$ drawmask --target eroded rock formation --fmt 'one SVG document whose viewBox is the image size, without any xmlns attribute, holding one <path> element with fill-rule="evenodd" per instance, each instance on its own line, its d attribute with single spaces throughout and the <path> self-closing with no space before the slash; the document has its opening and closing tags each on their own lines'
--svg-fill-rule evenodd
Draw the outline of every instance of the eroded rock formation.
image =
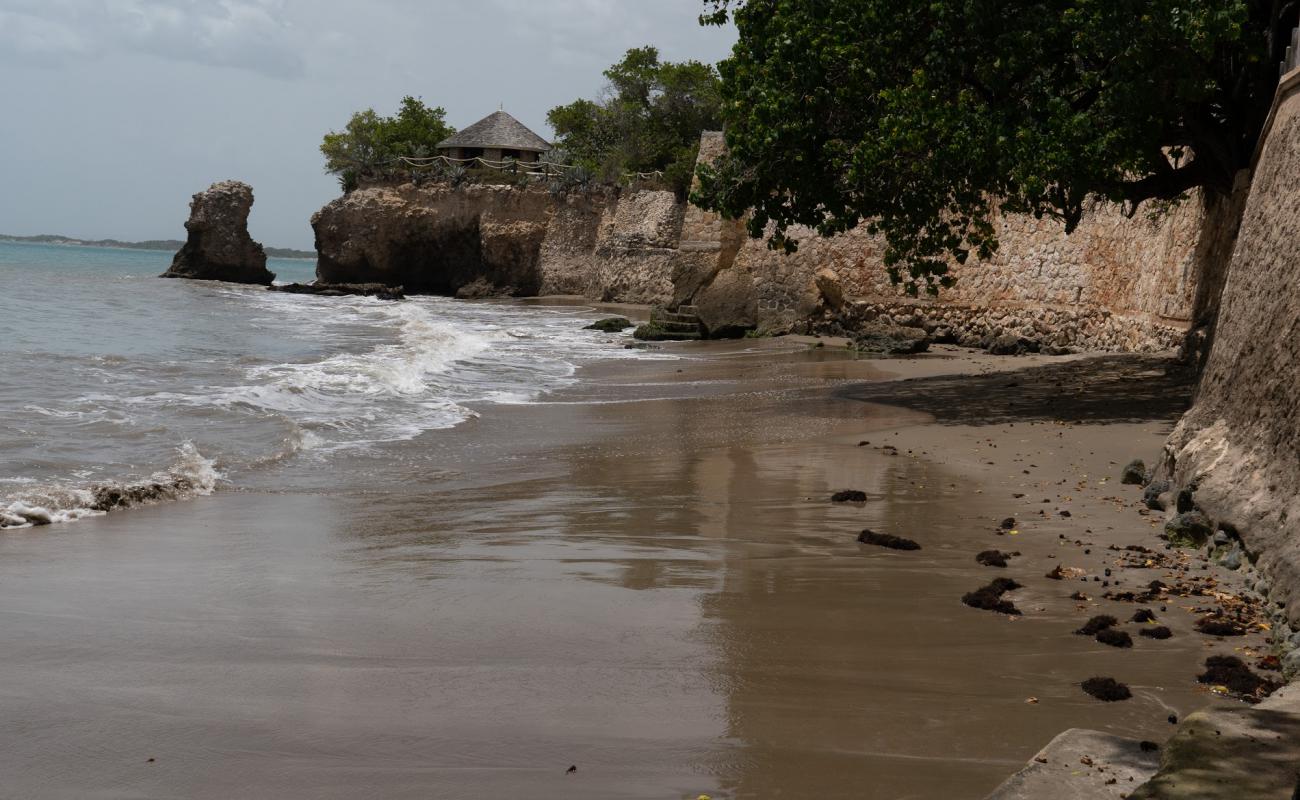
<svg viewBox="0 0 1300 800">
<path fill-rule="evenodd" d="M 1175 489 L 1194 489 L 1190 499 L 1217 523 L 1227 523 L 1238 530 L 1248 550 L 1259 557 L 1257 566 L 1271 577 L 1272 599 L 1285 604 L 1290 621 L 1300 624 L 1300 451 L 1300 295 L 1296 288 L 1296 264 L 1300 262 L 1300 195 L 1295 190 L 1295 177 L 1300 170 L 1300 74 L 1297 70 L 1281 85 L 1272 123 L 1260 153 L 1220 305 L 1215 336 L 1193 405 L 1167 441 L 1160 477 L 1169 479 Z"/>
<path fill-rule="evenodd" d="M 266 269 L 266 256 L 262 245 L 252 239 L 247 228 L 248 216 L 254 201 L 252 187 L 237 181 L 222 181 L 193 196 L 190 215 L 185 224 L 188 240 L 176 254 L 170 267 L 161 277 L 201 279 L 253 284 L 270 285 L 276 276 Z"/>
<path fill-rule="evenodd" d="M 671 292 L 671 260 L 680 224 L 680 207 L 669 192 L 600 190 L 557 197 L 541 188 L 482 185 L 454 188 L 446 185 L 418 186 L 411 184 L 362 188 L 327 204 L 312 219 L 319 254 L 318 279 L 330 282 L 374 282 L 405 286 L 408 291 L 467 297 L 579 294 L 597 299 L 651 304 L 668 302 Z"/>
</svg>

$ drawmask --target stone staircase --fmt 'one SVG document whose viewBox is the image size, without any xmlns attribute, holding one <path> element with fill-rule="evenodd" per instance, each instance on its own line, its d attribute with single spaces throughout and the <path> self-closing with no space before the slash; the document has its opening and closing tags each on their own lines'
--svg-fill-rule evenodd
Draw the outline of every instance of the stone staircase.
<svg viewBox="0 0 1300 800">
<path fill-rule="evenodd" d="M 704 338 L 702 325 L 694 306 L 682 305 L 675 312 L 659 307 L 652 308 L 649 324 L 641 327 L 634 334 L 635 338 L 649 340 L 699 340 Z"/>
</svg>

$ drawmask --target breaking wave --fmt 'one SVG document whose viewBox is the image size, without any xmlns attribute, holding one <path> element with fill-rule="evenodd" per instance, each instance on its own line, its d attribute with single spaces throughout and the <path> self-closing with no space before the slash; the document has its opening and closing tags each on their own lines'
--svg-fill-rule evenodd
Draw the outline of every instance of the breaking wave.
<svg viewBox="0 0 1300 800">
<path fill-rule="evenodd" d="M 121 483 L 113 482 L 93 484 L 87 487 L 51 486 L 25 489 L 5 506 L 0 506 L 0 528 L 19 528 L 70 522 L 88 516 L 101 515 L 114 510 L 211 494 L 222 477 L 212 460 L 203 457 L 190 441 L 179 446 L 177 461 L 169 468 L 142 480 Z"/>
</svg>

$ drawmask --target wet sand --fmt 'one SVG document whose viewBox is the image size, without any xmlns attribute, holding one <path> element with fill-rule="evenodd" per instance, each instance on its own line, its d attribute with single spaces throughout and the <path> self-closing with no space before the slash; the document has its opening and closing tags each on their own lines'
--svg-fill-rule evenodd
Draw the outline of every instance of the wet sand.
<svg viewBox="0 0 1300 800">
<path fill-rule="evenodd" d="M 915 360 L 857 360 L 842 351 L 789 340 L 666 346 L 683 360 L 609 364 L 587 371 L 580 386 L 531 406 L 482 406 L 477 420 L 323 470 L 285 468 L 208 498 L 0 535 L 0 764 L 5 797 L 470 797 L 601 798 L 756 797 L 981 798 L 1061 729 L 1082 726 L 1161 741 L 1173 731 L 1166 718 L 1217 701 L 1193 681 L 1204 655 L 1259 641 L 1216 642 L 1191 631 L 1192 616 L 1173 602 L 1159 617 L 1175 638 L 1119 650 L 1070 633 L 1091 614 L 1128 617 L 1136 607 L 1100 600 L 1107 544 L 1159 546 L 1155 524 L 1135 511 L 1140 491 L 1117 480 L 1125 460 L 1156 454 L 1188 388 L 1176 381 L 1129 405 L 1086 403 L 1086 386 L 1152 388 L 1156 372 L 1082 369 L 1074 359 L 993 359 L 950 349 Z M 1018 619 L 962 606 L 960 595 L 1004 574 L 1026 585 L 1011 595 L 1025 615 Z M 1109 674 L 1132 686 L 1133 700 L 1105 705 L 1081 693 L 1079 681 Z M 1075 377 L 1017 393 L 1005 370 L 1042 364 Z M 857 544 L 862 527 L 914 538 L 924 549 L 902 553 Z M 1004 571 L 977 565 L 974 554 L 989 547 L 1023 552 Z M 1043 578 L 1055 562 L 1088 570 L 1089 584 Z M 830 504 L 831 491 L 863 489 L 866 504 Z M 1128 589 L 1160 575 L 1138 569 L 1119 578 Z M 1021 520 L 1014 537 L 995 533 L 1005 516 Z M 1094 600 L 1078 604 L 1067 596 L 1080 588 Z"/>
</svg>

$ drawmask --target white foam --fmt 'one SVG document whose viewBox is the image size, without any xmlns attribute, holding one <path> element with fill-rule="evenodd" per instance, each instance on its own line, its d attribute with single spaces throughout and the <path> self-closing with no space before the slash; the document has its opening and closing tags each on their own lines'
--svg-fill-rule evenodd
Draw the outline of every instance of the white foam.
<svg viewBox="0 0 1300 800">
<path fill-rule="evenodd" d="M 195 496 L 209 495 L 214 491 L 222 477 L 213 460 L 205 458 L 191 442 L 186 441 L 177 448 L 178 460 L 168 469 L 154 473 L 148 479 L 120 484 L 100 484 L 89 488 L 72 486 L 52 485 L 26 490 L 17 498 L 0 507 L 0 528 L 11 529 L 65 523 L 106 513 L 102 508 L 96 508 L 98 496 L 107 491 L 114 490 L 126 496 L 146 496 L 145 503 L 184 499 Z M 121 503 L 122 507 L 137 504 L 133 501 Z"/>
</svg>

